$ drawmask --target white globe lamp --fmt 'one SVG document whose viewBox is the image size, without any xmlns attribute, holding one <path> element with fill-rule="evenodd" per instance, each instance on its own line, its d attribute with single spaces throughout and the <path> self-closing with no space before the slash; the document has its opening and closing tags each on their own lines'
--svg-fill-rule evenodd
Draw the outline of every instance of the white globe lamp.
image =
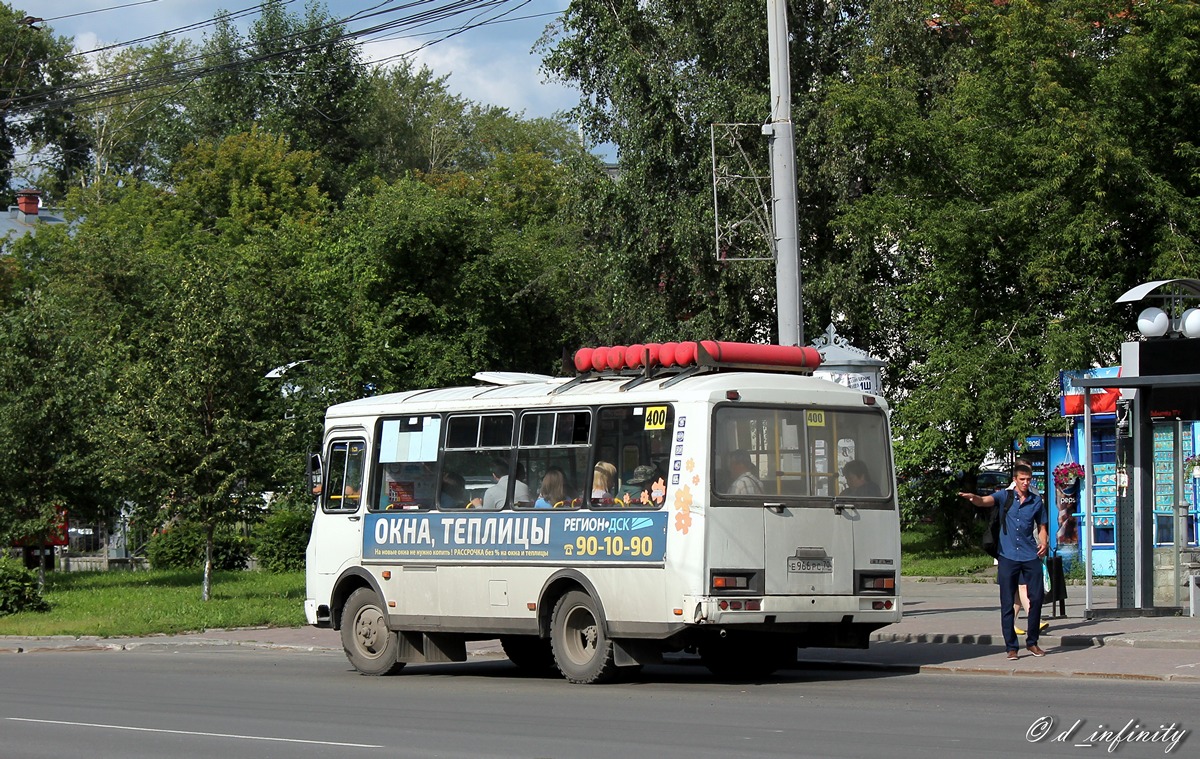
<svg viewBox="0 0 1200 759">
<path fill-rule="evenodd" d="M 1180 329 L 1186 337 L 1191 338 L 1200 337 L 1200 308 L 1190 308 L 1185 311 L 1181 319 Z"/>
<path fill-rule="evenodd" d="M 1143 310 L 1139 315 L 1137 321 L 1138 328 L 1141 334 L 1146 337 L 1160 337 L 1165 335 L 1170 325 L 1170 318 L 1162 309 L 1155 307 L 1150 307 Z"/>
</svg>

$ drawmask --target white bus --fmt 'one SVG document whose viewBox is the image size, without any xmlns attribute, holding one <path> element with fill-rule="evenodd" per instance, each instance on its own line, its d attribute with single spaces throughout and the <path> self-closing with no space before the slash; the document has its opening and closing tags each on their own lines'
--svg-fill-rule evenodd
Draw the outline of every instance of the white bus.
<svg viewBox="0 0 1200 759">
<path fill-rule="evenodd" d="M 820 357 L 812 348 L 708 342 L 583 349 L 574 356 L 579 375 L 569 378 L 503 373 L 479 374 L 477 386 L 403 392 L 337 404 L 327 411 L 317 511 L 307 552 L 306 620 L 314 626 L 338 629 L 349 661 L 364 675 L 391 674 L 410 662 L 464 661 L 469 641 L 499 638 L 506 655 L 520 668 L 553 671 L 578 684 L 610 680 L 624 668 L 654 663 L 666 652 L 693 651 L 718 676 L 762 676 L 795 661 L 798 646 L 867 648 L 871 632 L 900 619 L 900 537 L 887 410 L 883 399 L 810 376 Z"/>
</svg>

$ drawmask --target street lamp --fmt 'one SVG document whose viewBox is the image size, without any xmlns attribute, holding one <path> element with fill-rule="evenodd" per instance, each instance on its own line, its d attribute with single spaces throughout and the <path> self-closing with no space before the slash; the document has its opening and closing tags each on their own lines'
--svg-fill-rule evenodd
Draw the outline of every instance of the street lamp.
<svg viewBox="0 0 1200 759">
<path fill-rule="evenodd" d="M 1170 318 L 1165 311 L 1160 308 L 1151 306 L 1145 309 L 1140 313 L 1137 319 L 1138 330 L 1144 337 L 1161 337 L 1166 334 L 1170 326 Z"/>
<path fill-rule="evenodd" d="M 1144 338 L 1193 338 L 1200 337 L 1200 308 L 1196 307 L 1200 294 L 1200 279 L 1173 279 L 1148 282 L 1132 288 L 1117 299 L 1116 303 L 1133 303 L 1152 298 L 1159 301 L 1161 305 L 1149 305 L 1140 312 L 1137 318 L 1137 329 Z"/>
</svg>

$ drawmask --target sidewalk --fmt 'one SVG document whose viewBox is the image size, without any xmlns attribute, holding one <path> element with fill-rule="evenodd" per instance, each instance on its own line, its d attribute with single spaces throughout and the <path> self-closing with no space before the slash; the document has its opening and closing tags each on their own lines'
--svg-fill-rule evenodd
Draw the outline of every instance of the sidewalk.
<svg viewBox="0 0 1200 759">
<path fill-rule="evenodd" d="M 876 632 L 869 650 L 801 649 L 800 656 L 802 662 L 827 663 L 834 661 L 861 667 L 911 671 L 1030 676 L 1096 677 L 1200 683 L 1200 617 L 1176 616 L 1119 616 L 1115 586 L 1093 586 L 1091 597 L 1092 619 L 1087 619 L 1084 586 L 1067 587 L 1066 616 L 1054 616 L 1059 607 L 1043 606 L 1043 619 L 1050 625 L 1037 642 L 1048 654 L 1038 659 L 1024 651 L 1025 637 L 1020 635 L 1020 660 L 1008 662 L 1000 628 L 998 587 L 992 582 L 965 582 L 942 578 L 903 578 L 901 589 L 904 615 L 902 621 Z"/>
<path fill-rule="evenodd" d="M 1097 586 L 1092 588 L 1093 619 L 1085 618 L 1085 587 L 1069 586 L 1065 616 L 1055 617 L 1048 603 L 1042 612 L 1051 627 L 1040 636 L 1039 644 L 1048 654 L 1038 659 L 1022 650 L 1018 662 L 1007 661 L 999 627 L 998 590 L 993 583 L 934 578 L 903 578 L 902 585 L 903 621 L 875 632 L 870 649 L 800 649 L 801 667 L 835 666 L 886 671 L 959 673 L 1022 676 L 1096 677 L 1200 683 L 1200 617 L 1174 616 L 1115 616 L 1117 593 L 1113 586 Z M 304 627 L 213 630 L 195 634 L 123 639 L 57 637 L 47 638 L 0 637 L 0 654 L 92 650 L 134 650 L 145 647 L 238 646 L 308 651 L 341 651 L 338 632 Z M 497 641 L 469 643 L 470 656 L 503 658 Z"/>
</svg>

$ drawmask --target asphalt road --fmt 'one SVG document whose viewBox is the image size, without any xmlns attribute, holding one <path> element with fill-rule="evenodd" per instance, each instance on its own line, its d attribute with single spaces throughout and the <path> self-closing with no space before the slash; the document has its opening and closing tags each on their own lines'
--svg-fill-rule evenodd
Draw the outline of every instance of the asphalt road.
<svg viewBox="0 0 1200 759">
<path fill-rule="evenodd" d="M 185 651 L 59 652 L 9 656 L 0 661 L 0 759 L 118 758 L 203 759 L 342 757 L 536 758 L 651 757 L 658 759 L 721 757 L 989 757 L 1032 755 L 1196 756 L 1200 749 L 1197 685 L 1121 681 L 951 676 L 823 669 L 792 670 L 761 684 L 715 682 L 703 667 L 681 664 L 649 668 L 629 682 L 603 686 L 574 686 L 558 678 L 523 677 L 505 660 L 474 660 L 465 664 L 410 666 L 394 678 L 357 676 L 339 653 L 212 648 Z M 1103 730 L 1130 737 L 1132 721 L 1142 742 L 1114 742 Z"/>
</svg>

